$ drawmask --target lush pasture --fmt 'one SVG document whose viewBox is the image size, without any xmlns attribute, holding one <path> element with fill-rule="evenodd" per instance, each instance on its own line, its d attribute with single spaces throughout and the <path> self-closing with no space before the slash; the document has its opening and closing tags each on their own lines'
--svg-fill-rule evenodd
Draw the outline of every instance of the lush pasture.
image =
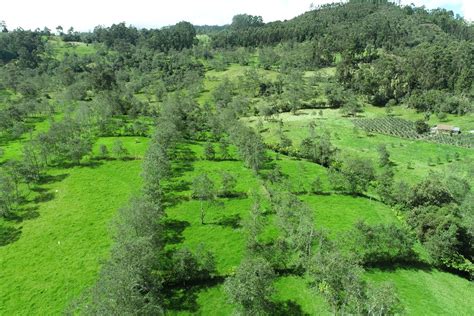
<svg viewBox="0 0 474 316">
<path fill-rule="evenodd" d="M 228 78 L 232 82 L 235 84 L 239 84 L 239 78 L 245 75 L 245 71 L 255 68 L 254 66 L 241 66 L 237 64 L 232 64 L 224 71 L 210 70 L 206 72 L 204 83 L 204 90 L 201 94 L 198 100 L 200 104 L 211 103 L 213 102 L 213 98 L 212 93 L 222 81 L 224 78 Z M 264 78 L 275 79 L 278 74 L 276 71 L 269 70 L 257 69 L 258 74 Z"/>
<path fill-rule="evenodd" d="M 384 281 L 389 281 L 394 283 L 399 294 L 401 301 L 405 308 L 406 314 L 411 315 L 472 315 L 474 312 L 474 287 L 472 283 L 466 280 L 448 273 L 435 270 L 407 268 L 409 269 L 398 269 L 391 271 L 372 270 L 367 273 L 367 278 L 375 282 Z"/>
<path fill-rule="evenodd" d="M 113 160 L 99 160 L 70 169 L 56 169 L 51 171 L 54 180 L 41 187 L 52 193 L 51 200 L 38 203 L 38 217 L 21 222 L 22 232 L 19 240 L 0 249 L 2 286 L 2 314 L 59 314 L 69 302 L 94 282 L 101 260 L 107 257 L 110 241 L 109 223 L 113 215 L 140 186 L 140 160 L 119 161 Z M 216 258 L 219 275 L 229 275 L 234 271 L 245 254 L 242 226 L 252 202 L 247 193 L 252 190 L 265 194 L 260 179 L 239 161 L 206 161 L 202 159 L 203 149 L 201 144 L 187 144 L 194 158 L 192 165 L 181 169 L 177 167 L 178 176 L 173 182 L 176 186 L 172 205 L 167 211 L 168 223 L 176 233 L 170 247 L 188 247 L 194 250 L 200 243 L 213 252 Z M 468 281 L 447 273 L 411 269 L 390 271 L 370 271 L 367 275 L 369 279 L 376 281 L 392 280 L 396 286 L 409 314 L 416 315 L 427 306 L 435 314 L 456 310 L 463 314 L 469 314 L 472 302 L 459 299 L 473 290 Z M 304 194 L 299 197 L 314 210 L 316 226 L 330 231 L 332 236 L 347 230 L 357 221 L 363 219 L 370 223 L 396 222 L 397 218 L 391 209 L 376 201 L 337 195 L 316 195 Z M 288 276 L 277 278 L 275 300 L 280 311 L 297 311 L 312 314 L 327 314 L 327 304 L 321 296 L 308 287 L 308 281 L 300 277 Z M 191 199 L 191 182 L 199 173 L 207 173 L 215 182 L 218 189 L 221 175 L 224 171 L 234 175 L 238 179 L 237 190 L 242 196 L 230 199 L 219 199 L 217 203 L 208 206 L 205 225 L 200 224 L 199 211 L 199 202 Z M 228 315 L 233 311 L 226 298 L 221 282 L 196 288 L 185 294 L 175 293 L 175 299 L 183 304 L 175 312 L 185 314 L 198 312 L 204 315 Z M 277 162 L 293 188 L 298 192 L 301 185 L 308 186 L 315 176 L 320 176 L 324 185 L 327 185 L 323 168 L 309 162 L 294 160 L 281 156 Z M 122 138 L 130 153 L 141 157 L 146 146 L 146 139 Z M 273 236 L 276 232 L 273 215 L 269 215 L 267 220 L 269 233 Z M 111 145 L 115 138 L 100 138 L 96 144 L 96 151 L 99 144 Z M 438 291 L 425 291 L 428 286 L 436 286 Z M 453 303 L 447 303 L 452 297 Z"/>
<path fill-rule="evenodd" d="M 200 203 L 191 199 L 190 185 L 195 176 L 206 172 L 219 188 L 220 174 L 224 171 L 232 174 L 238 178 L 237 192 L 248 192 L 252 190 L 265 194 L 261 181 L 239 161 L 206 161 L 201 159 L 203 150 L 201 145 L 195 144 L 188 147 L 194 152 L 195 162 L 174 181 L 182 185 L 175 205 L 167 209 L 168 221 L 176 233 L 174 241 L 169 247 L 187 247 L 194 250 L 200 243 L 215 254 L 218 274 L 224 277 L 234 272 L 245 254 L 245 240 L 242 225 L 248 215 L 252 202 L 252 198 L 246 197 L 219 199 L 217 203 L 208 205 L 205 226 L 200 223 L 199 213 Z M 471 301 L 459 302 L 445 306 L 438 302 L 454 297 L 459 298 L 473 290 L 469 282 L 462 278 L 435 270 L 414 269 L 402 269 L 391 271 L 368 270 L 367 278 L 375 282 L 388 281 L 394 282 L 409 315 L 418 315 L 422 309 L 419 299 L 423 296 L 423 304 L 429 305 L 433 314 L 442 314 L 449 310 L 456 310 L 463 314 L 469 314 Z M 325 195 L 299 194 L 300 198 L 314 210 L 315 226 L 328 231 L 333 238 L 348 230 L 359 220 L 363 220 L 370 224 L 385 223 L 400 223 L 394 210 L 377 201 L 363 198 L 332 194 Z M 290 312 L 322 315 L 329 314 L 327 304 L 322 296 L 309 287 L 309 281 L 303 278 L 294 276 L 281 276 L 275 282 L 276 293 L 275 298 L 277 309 L 286 315 Z M 175 293 L 179 307 L 173 313 L 181 314 L 228 315 L 232 313 L 233 307 L 229 305 L 221 283 L 218 278 L 215 284 L 209 284 L 189 289 L 185 293 Z M 277 162 L 295 192 L 299 192 L 301 187 L 308 186 L 313 177 L 320 176 L 324 184 L 327 185 L 324 170 L 319 166 L 308 162 L 294 160 L 281 156 Z M 269 213 L 266 217 L 267 228 L 264 234 L 269 237 L 277 235 L 276 217 Z M 436 286 L 439 291 L 424 291 L 424 286 Z M 450 286 L 458 288 L 454 293 L 449 291 Z M 442 288 L 444 283 L 448 284 L 447 288 Z M 420 278 L 423 282 L 417 283 Z"/>
<path fill-rule="evenodd" d="M 41 197 L 30 203 L 30 218 L 12 224 L 21 229 L 20 239 L 0 248 L 0 294 L 0 315 L 43 315 L 60 314 L 71 300 L 94 283 L 101 261 L 107 257 L 111 240 L 109 224 L 117 209 L 125 204 L 129 197 L 139 190 L 141 165 L 140 160 L 117 161 L 93 160 L 73 168 L 64 169 L 60 168 L 50 170 L 47 182 L 36 189 Z M 122 138 L 130 152 L 142 153 L 147 140 L 142 138 L 138 144 L 134 138 Z M 113 139 L 99 139 L 98 143 L 111 143 Z"/>
<path fill-rule="evenodd" d="M 72 54 L 76 54 L 79 56 L 83 56 L 93 54 L 95 54 L 97 49 L 94 45 L 80 42 L 73 42 L 69 43 L 58 40 L 54 40 L 50 39 L 48 43 L 53 51 L 54 56 L 60 60 L 64 59 L 65 53 Z"/>
<path fill-rule="evenodd" d="M 110 222 L 117 210 L 134 194 L 140 190 L 141 159 L 147 147 L 147 138 L 120 137 L 129 152 L 130 160 L 97 159 L 100 144 L 108 145 L 109 151 L 117 137 L 97 139 L 93 154 L 83 160 L 80 166 L 50 168 L 46 182 L 36 187 L 18 221 L 0 222 L 19 229 L 21 233 L 18 240 L 0 248 L 0 315 L 38 315 L 61 314 L 69 303 L 95 282 L 101 262 L 108 256 L 111 241 Z M 168 247 L 196 249 L 201 244 L 215 255 L 218 275 L 213 282 L 173 294 L 168 303 L 172 314 L 230 315 L 234 307 L 229 305 L 222 284 L 223 278 L 233 274 L 245 254 L 245 238 L 243 226 L 253 202 L 252 194 L 256 192 L 262 194 L 264 207 L 269 208 L 261 178 L 247 168 L 232 148 L 233 160 L 219 161 L 205 161 L 202 143 L 188 143 L 182 145 L 190 159 L 190 165 L 174 164 L 175 178 L 164 186 L 168 189 L 168 199 L 166 224 L 170 232 Z M 284 121 L 284 133 L 298 146 L 303 138 L 309 135 L 308 123 L 315 120 L 318 133 L 325 129 L 330 131 L 334 144 L 345 154 L 354 154 L 377 161 L 377 145 L 386 144 L 400 179 L 415 182 L 428 174 L 430 170 L 466 173 L 472 169 L 474 154 L 470 149 L 381 135 L 368 136 L 362 131 L 355 132 L 353 123 L 336 110 L 324 109 L 321 117 L 318 110 L 300 110 L 297 116 L 282 112 L 278 118 Z M 336 238 L 362 219 L 369 223 L 400 223 L 394 210 L 375 200 L 359 197 L 331 194 L 325 167 L 269 152 L 268 154 L 280 168 L 291 191 L 297 194 L 314 212 L 315 226 L 328 232 L 332 238 Z M 474 291 L 471 283 L 457 276 L 432 269 L 414 267 L 394 270 L 371 270 L 366 273 L 367 279 L 377 282 L 390 281 L 394 283 L 408 315 L 437 314 L 473 315 Z M 307 279 L 296 276 L 280 276 L 275 282 L 275 299 L 277 311 L 283 315 L 296 314 L 327 315 L 329 308 L 323 297 L 310 287 Z M 218 198 L 215 203 L 204 203 L 206 210 L 205 225 L 200 222 L 200 202 L 192 199 L 192 180 L 205 172 L 219 189 L 223 172 L 231 174 L 237 179 L 236 198 Z M 212 101 L 212 93 L 226 76 L 235 84 L 248 68 L 233 64 L 224 71 L 208 70 L 204 83 L 205 91 L 198 100 L 200 104 Z M 20 156 L 22 144 L 31 138 L 28 134 L 15 141 L 0 138 L 0 144 L 5 153 L 0 162 Z M 65 53 L 74 51 L 81 55 L 94 53 L 94 48 L 83 44 L 71 47 L 57 41 L 55 48 L 58 58 L 63 58 Z M 268 143 L 278 143 L 278 122 L 263 121 L 263 136 Z M 275 214 L 268 213 L 266 217 L 265 237 L 275 237 L 278 232 Z M 465 129 L 472 128 L 473 118 L 448 115 L 447 122 Z M 393 113 L 398 117 L 411 120 L 421 119 L 421 114 L 396 106 Z M 38 118 L 29 122 L 36 127 L 32 135 L 49 128 L 49 120 Z M 311 184 L 317 176 L 321 179 L 324 195 L 310 194 Z M 363 116 L 369 118 L 385 116 L 383 109 L 368 106 Z M 323 78 L 334 76 L 334 67 L 318 71 Z M 277 72 L 259 70 L 260 75 L 275 79 Z M 259 117 L 246 118 L 249 124 L 256 127 Z M 448 162 L 447 155 L 453 158 L 457 152 L 461 160 Z M 432 116 L 430 123 L 435 124 L 437 119 Z"/>
<path fill-rule="evenodd" d="M 427 175 L 430 170 L 437 171 L 447 171 L 451 172 L 458 171 L 465 174 L 472 168 L 472 162 L 474 158 L 474 153 L 472 149 L 464 148 L 448 145 L 444 145 L 418 140 L 412 140 L 378 134 L 368 136 L 363 130 L 354 130 L 354 125 L 349 118 L 343 117 L 338 110 L 325 109 L 321 117 L 318 110 L 302 110 L 296 115 L 285 113 L 280 114 L 277 119 L 281 119 L 284 123 L 283 131 L 293 142 L 293 146 L 298 147 L 303 139 L 309 136 L 309 122 L 315 122 L 317 131 L 328 130 L 331 134 L 331 139 L 335 146 L 341 149 L 342 154 L 352 154 L 368 158 L 376 162 L 378 158 L 377 147 L 382 144 L 386 145 L 392 160 L 396 165 L 397 174 L 402 180 L 414 182 Z M 268 143 L 279 143 L 278 129 L 280 124 L 276 121 L 263 121 L 263 136 Z M 256 126 L 259 118 L 253 117 L 247 120 L 251 125 Z M 461 157 L 459 161 L 453 160 L 456 153 Z M 370 110 L 366 116 L 376 116 Z M 446 161 L 449 155 L 451 162 Z"/>
</svg>

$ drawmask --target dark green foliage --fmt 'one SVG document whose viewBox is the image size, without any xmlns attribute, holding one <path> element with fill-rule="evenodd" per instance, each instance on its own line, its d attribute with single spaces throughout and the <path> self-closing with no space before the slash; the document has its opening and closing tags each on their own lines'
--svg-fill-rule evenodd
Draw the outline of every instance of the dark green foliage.
<svg viewBox="0 0 474 316">
<path fill-rule="evenodd" d="M 304 138 L 300 146 L 300 153 L 303 158 L 309 159 L 312 161 L 320 164 L 327 167 L 331 165 L 335 158 L 335 154 L 337 149 L 333 146 L 331 142 L 330 135 L 327 131 L 313 137 Z"/>
<path fill-rule="evenodd" d="M 415 230 L 419 239 L 423 242 L 437 264 L 442 264 L 444 260 L 453 257 L 460 245 L 458 238 L 460 227 L 459 216 L 457 208 L 452 205 L 443 207 L 433 206 L 418 207 L 410 211 L 407 221 Z"/>
<path fill-rule="evenodd" d="M 99 153 L 100 157 L 105 158 L 109 155 L 109 152 L 107 146 L 104 144 L 100 144 L 99 149 Z"/>
<path fill-rule="evenodd" d="M 408 230 L 393 224 L 385 225 L 369 225 L 363 222 L 358 222 L 353 229 L 348 234 L 345 240 L 344 244 L 349 247 L 354 257 L 362 264 L 367 266 L 390 265 L 397 263 L 412 262 L 416 257 L 413 248 L 415 243 L 415 239 Z"/>
<path fill-rule="evenodd" d="M 423 120 L 417 120 L 415 123 L 415 128 L 417 133 L 420 134 L 425 134 L 429 132 L 430 130 L 430 126 Z"/>
<path fill-rule="evenodd" d="M 256 134 L 254 130 L 250 128 L 245 126 L 238 122 L 233 126 L 229 126 L 229 130 L 231 139 L 233 143 L 237 146 L 240 154 L 243 159 L 248 167 L 257 172 L 263 167 L 267 159 L 265 146 L 262 139 L 260 135 Z"/>
<path fill-rule="evenodd" d="M 474 256 L 472 245 L 473 238 L 472 231 L 469 227 L 470 221 L 464 221 L 463 217 L 469 219 L 472 210 L 467 206 L 471 201 L 469 193 L 470 189 L 466 181 L 453 175 L 444 178 L 437 174 L 431 173 L 428 178 L 416 185 L 413 189 L 407 204 L 409 208 L 407 216 L 407 222 L 413 229 L 432 257 L 434 263 L 440 266 L 452 268 L 460 271 L 470 277 L 474 276 L 474 270 L 472 262 Z"/>
<path fill-rule="evenodd" d="M 44 158 L 45 163 L 46 162 L 51 159 L 61 161 L 59 162 L 72 161 L 77 164 L 78 164 L 83 157 L 91 152 L 92 148 L 93 138 L 88 131 L 86 126 L 75 120 L 66 118 L 65 121 L 53 123 L 51 127 L 47 133 L 39 134 L 36 141 Z"/>
<path fill-rule="evenodd" d="M 259 194 L 254 194 L 253 197 L 254 200 L 249 212 L 249 216 L 245 222 L 244 221 L 244 226 L 246 230 L 246 245 L 247 251 L 250 256 L 255 256 L 262 251 L 262 244 L 260 235 L 263 231 L 265 223 L 265 219 L 263 215 L 263 211 L 261 203 L 261 198 Z"/>
<path fill-rule="evenodd" d="M 313 245 L 317 236 L 314 226 L 313 212 L 309 207 L 298 200 L 297 196 L 287 192 L 276 192 L 272 193 L 272 205 L 277 215 L 281 241 L 287 251 L 287 261 L 292 265 L 298 267 L 303 267 L 306 263 L 307 258 L 311 256 Z"/>
<path fill-rule="evenodd" d="M 235 188 L 236 190 L 237 181 L 236 177 L 230 173 L 224 172 L 223 174 L 222 172 L 221 183 L 221 187 L 219 191 L 219 195 L 223 197 L 231 197 L 235 195 L 236 193 Z"/>
<path fill-rule="evenodd" d="M 345 181 L 345 187 L 348 193 L 355 195 L 362 194 L 367 191 L 368 188 L 372 181 L 375 180 L 375 171 L 373 165 L 371 161 L 366 159 L 348 157 L 343 161 L 340 173 Z"/>
<path fill-rule="evenodd" d="M 409 200 L 409 205 L 413 208 L 420 206 L 426 206 L 430 205 L 441 206 L 455 201 L 453 196 L 445 181 L 438 174 L 430 173 L 428 177 L 413 187 Z"/>
<path fill-rule="evenodd" d="M 259 66 L 267 70 L 271 69 L 272 66 L 276 66 L 279 61 L 280 57 L 275 51 L 272 47 L 266 47 L 259 49 Z"/>
<path fill-rule="evenodd" d="M 355 98 L 353 97 L 349 97 L 344 103 L 340 110 L 343 115 L 346 115 L 354 117 L 358 114 L 357 113 L 363 112 L 362 104 Z"/>
<path fill-rule="evenodd" d="M 171 164 L 167 150 L 158 140 L 159 132 L 157 131 L 149 145 L 148 149 L 145 155 L 143 163 L 143 170 L 142 175 L 144 182 L 144 191 L 145 195 L 149 196 L 153 199 L 160 199 L 162 194 L 162 189 L 161 184 L 163 180 L 168 178 L 171 174 Z"/>
<path fill-rule="evenodd" d="M 235 15 L 232 20 L 232 24 L 230 25 L 231 29 L 238 31 L 240 30 L 244 30 L 248 28 L 264 26 L 263 20 L 261 16 L 254 16 L 246 14 L 238 14 L 240 15 Z"/>
<path fill-rule="evenodd" d="M 220 159 L 225 160 L 227 160 L 231 158 L 231 156 L 229 152 L 229 144 L 227 139 L 223 137 L 223 138 L 220 139 L 219 144 L 219 151 Z"/>
<path fill-rule="evenodd" d="M 376 189 L 379 196 L 382 201 L 390 205 L 394 204 L 396 197 L 394 190 L 394 172 L 391 166 L 386 166 L 381 169 L 380 173 L 376 176 L 377 185 Z"/>
<path fill-rule="evenodd" d="M 16 201 L 15 183 L 11 176 L 10 176 L 4 172 L 0 172 L 0 218 L 9 216 L 14 209 Z"/>
<path fill-rule="evenodd" d="M 114 142 L 111 150 L 113 155 L 118 159 L 122 159 L 123 160 L 127 157 L 128 153 L 128 151 L 124 146 L 122 141 L 118 139 L 114 141 Z"/>
<path fill-rule="evenodd" d="M 311 192 L 315 194 L 321 194 L 323 192 L 322 181 L 321 183 L 321 179 L 319 176 L 315 178 L 311 184 Z"/>
<path fill-rule="evenodd" d="M 367 291 L 367 300 L 365 304 L 365 313 L 368 315 L 380 315 L 378 316 L 387 315 L 398 315 L 403 313 L 403 308 L 400 300 L 396 294 L 395 286 L 391 283 L 386 282 L 378 285 L 369 284 Z"/>
<path fill-rule="evenodd" d="M 213 94 L 213 98 L 217 106 L 225 108 L 232 100 L 233 92 L 234 88 L 232 83 L 226 76 L 214 91 Z"/>
<path fill-rule="evenodd" d="M 188 22 L 183 21 L 176 24 L 176 25 L 165 28 L 159 30 L 155 29 L 142 31 L 142 42 L 140 44 L 159 51 L 167 52 L 171 50 L 179 51 L 187 48 L 191 48 L 195 41 L 196 31 L 193 26 Z"/>
<path fill-rule="evenodd" d="M 381 144 L 377 149 L 378 150 L 379 158 L 379 166 L 381 167 L 385 167 L 389 165 L 390 165 L 390 155 L 385 145 Z"/>
<path fill-rule="evenodd" d="M 213 143 L 212 142 L 208 142 L 205 144 L 204 151 L 204 156 L 206 160 L 210 160 L 211 161 L 215 159 L 216 158 L 215 156 L 216 154 Z"/>
<path fill-rule="evenodd" d="M 90 292 L 90 296 L 80 309 L 87 314 L 113 315 L 117 313 L 155 315 L 163 313 L 159 299 L 163 281 L 159 273 L 155 273 L 163 259 L 158 257 L 163 248 L 163 228 L 161 221 L 163 214 L 161 207 L 144 199 L 133 199 L 128 207 L 122 209 L 117 220 L 115 243 L 111 250 L 112 256 L 102 269 L 97 283 Z"/>
<path fill-rule="evenodd" d="M 361 314 L 363 310 L 363 302 L 365 298 L 364 291 L 365 283 L 362 278 L 363 269 L 359 266 L 354 261 L 343 256 L 338 252 L 333 249 L 327 249 L 325 245 L 311 260 L 309 267 L 309 274 L 314 280 L 314 285 L 317 289 L 326 299 L 332 308 L 334 314 L 341 313 Z"/>
<path fill-rule="evenodd" d="M 39 181 L 44 168 L 44 164 L 42 163 L 41 158 L 42 153 L 38 147 L 31 144 L 26 144 L 22 149 L 22 155 L 21 164 L 23 176 L 27 183 L 33 183 Z"/>
<path fill-rule="evenodd" d="M 273 269 L 268 262 L 261 258 L 245 258 L 238 268 L 235 275 L 227 279 L 224 285 L 224 288 L 231 302 L 239 307 L 243 313 L 250 315 L 265 315 L 270 313 L 271 303 L 271 298 L 274 292 L 273 283 L 275 276 Z"/>
<path fill-rule="evenodd" d="M 186 248 L 180 249 L 174 252 L 171 259 L 171 274 L 170 278 L 171 282 L 178 284 L 186 285 L 186 282 L 207 280 L 211 278 L 216 271 L 215 260 L 213 254 L 208 251 L 205 251 L 203 245 L 200 245 L 197 249 L 195 253 Z"/>
<path fill-rule="evenodd" d="M 0 33 L 0 63 L 7 63 L 13 60 L 18 60 L 18 64 L 20 67 L 33 68 L 37 67 L 41 61 L 43 51 L 44 53 L 45 47 L 44 42 L 41 37 L 42 36 L 41 32 L 18 29 L 7 33 L 6 32 Z"/>
<path fill-rule="evenodd" d="M 331 307 L 334 314 L 376 315 L 393 315 L 402 312 L 399 300 L 392 285 L 387 283 L 376 286 L 369 284 L 363 279 L 362 275 L 364 271 L 362 267 L 358 265 L 356 261 L 351 258 L 345 256 L 335 248 L 337 247 L 327 240 L 322 239 L 319 251 L 312 257 L 309 263 L 309 269 L 308 273 L 313 280 L 313 285 L 319 293 L 325 297 Z"/>
<path fill-rule="evenodd" d="M 349 97 L 346 91 L 345 91 L 338 85 L 332 84 L 334 85 L 327 86 L 325 90 L 325 93 L 327 97 L 329 106 L 336 108 L 339 108 L 343 106 L 347 101 Z"/>
</svg>

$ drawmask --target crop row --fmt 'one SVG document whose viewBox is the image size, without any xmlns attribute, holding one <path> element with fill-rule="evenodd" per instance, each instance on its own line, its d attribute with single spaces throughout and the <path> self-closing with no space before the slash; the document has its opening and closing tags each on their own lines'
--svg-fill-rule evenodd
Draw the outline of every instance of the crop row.
<svg viewBox="0 0 474 316">
<path fill-rule="evenodd" d="M 455 135 L 439 134 L 429 134 L 431 133 L 421 134 L 418 133 L 413 122 L 399 118 L 393 117 L 382 117 L 384 118 L 366 119 L 354 119 L 353 122 L 355 126 L 364 130 L 370 133 L 376 133 L 410 139 L 426 140 L 438 143 L 470 148 L 474 148 L 474 135 L 466 134 Z"/>
</svg>

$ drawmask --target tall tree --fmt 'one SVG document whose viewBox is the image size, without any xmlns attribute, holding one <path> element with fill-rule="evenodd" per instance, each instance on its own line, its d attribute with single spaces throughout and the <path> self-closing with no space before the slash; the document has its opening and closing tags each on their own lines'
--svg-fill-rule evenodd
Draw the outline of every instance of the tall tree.
<svg viewBox="0 0 474 316">
<path fill-rule="evenodd" d="M 237 270 L 235 275 L 227 279 L 224 285 L 224 288 L 231 302 L 239 307 L 243 313 L 250 315 L 264 315 L 270 313 L 271 302 L 271 298 L 274 292 L 273 282 L 275 278 L 274 271 L 268 262 L 261 258 L 249 258 L 243 260 Z"/>
<path fill-rule="evenodd" d="M 204 203 L 209 203 L 215 199 L 215 186 L 213 181 L 205 174 L 201 174 L 194 179 L 192 187 L 193 191 L 192 196 L 200 201 L 200 216 L 201 224 L 205 224 L 205 219 L 206 209 Z"/>
</svg>

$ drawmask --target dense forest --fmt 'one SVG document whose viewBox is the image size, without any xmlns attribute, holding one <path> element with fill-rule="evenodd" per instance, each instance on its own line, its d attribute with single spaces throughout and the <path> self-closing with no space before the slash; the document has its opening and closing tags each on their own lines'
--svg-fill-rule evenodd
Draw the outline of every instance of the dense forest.
<svg viewBox="0 0 474 316">
<path fill-rule="evenodd" d="M 396 5 L 389 1 L 352 0 L 320 6 L 290 20 L 265 23 L 261 17 L 240 13 L 226 26 L 195 26 L 185 21 L 160 29 L 140 29 L 125 23 L 97 27 L 91 32 L 47 28 L 31 31 L 0 26 L 0 252 L 5 287 L 0 291 L 0 314 L 158 315 L 179 313 L 265 315 L 331 314 L 335 315 L 472 314 L 474 266 L 474 132 L 474 25 L 448 10 Z M 15 247 L 28 238 L 29 224 L 47 218 L 48 207 L 58 213 L 89 200 L 93 201 L 83 214 L 111 207 L 110 216 L 95 214 L 86 223 L 76 222 L 61 226 L 59 218 L 37 228 L 45 235 L 46 225 L 59 227 L 51 235 L 76 227 L 72 235 L 97 229 L 102 235 L 82 235 L 67 247 L 89 249 L 81 254 L 92 264 L 87 276 L 81 277 L 61 301 L 39 298 L 35 306 L 21 305 L 14 291 L 16 267 L 10 266 L 22 253 Z M 100 190 L 106 190 L 108 180 L 117 184 L 109 192 L 120 192 L 121 206 L 107 201 L 107 191 L 92 190 L 101 178 Z M 428 310 L 419 302 L 432 283 L 440 288 L 425 300 L 434 308 Z M 42 285 L 15 287 L 28 296 Z M 440 127 L 448 124 L 461 126 L 446 133 Z M 80 263 L 81 256 L 56 255 Z M 443 305 L 442 296 L 450 297 L 454 305 Z M 72 263 L 60 261 L 58 271 Z M 56 240 L 42 246 L 52 248 Z M 104 168 L 121 168 L 107 173 Z M 58 289 L 52 297 L 62 296 Z"/>
</svg>

